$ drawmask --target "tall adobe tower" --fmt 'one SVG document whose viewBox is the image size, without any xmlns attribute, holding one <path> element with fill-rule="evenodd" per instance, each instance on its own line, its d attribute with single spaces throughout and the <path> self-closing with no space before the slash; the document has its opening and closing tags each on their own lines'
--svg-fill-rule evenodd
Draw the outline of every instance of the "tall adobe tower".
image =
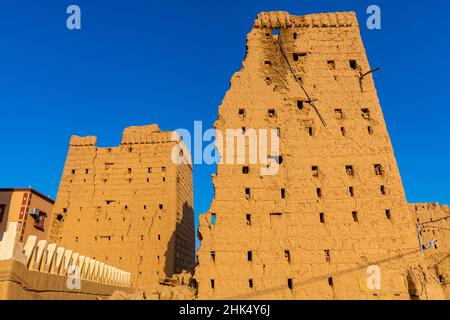
<svg viewBox="0 0 450 320">
<path fill-rule="evenodd" d="M 209 211 L 200 217 L 199 236 L 201 242 L 195 274 L 200 299 L 399 299 L 444 297 L 435 279 L 428 274 L 422 253 L 419 248 L 416 230 L 406 201 L 401 179 L 371 74 L 363 75 L 370 70 L 354 12 L 293 16 L 283 12 L 260 13 L 247 39 L 247 54 L 241 71 L 235 74 L 220 109 L 215 128 L 223 133 L 227 129 L 277 129 L 280 137 L 280 166 L 277 175 L 261 176 L 261 165 L 219 164 L 217 173 L 213 178 L 215 196 Z M 316 106 L 327 125 L 323 124 L 310 102 Z M 376 278 L 379 269 L 381 277 L 380 290 Z"/>
<path fill-rule="evenodd" d="M 52 226 L 49 236 L 50 240 L 62 246 L 90 256 L 132 273 L 132 282 L 134 286 L 150 285 L 170 275 L 193 268 L 195 256 L 195 238 L 193 208 L 192 169 L 190 165 L 175 165 L 172 160 L 172 152 L 183 143 L 169 132 L 161 132 L 156 124 L 142 127 L 130 127 L 125 129 L 120 147 L 102 148 L 96 147 L 96 137 L 72 137 L 69 150 L 52 216 Z"/>
</svg>

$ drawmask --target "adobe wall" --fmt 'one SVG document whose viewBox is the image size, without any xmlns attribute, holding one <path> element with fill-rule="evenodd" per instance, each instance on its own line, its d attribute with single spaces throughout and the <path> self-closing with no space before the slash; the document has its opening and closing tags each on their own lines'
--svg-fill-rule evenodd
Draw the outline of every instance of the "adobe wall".
<svg viewBox="0 0 450 320">
<path fill-rule="evenodd" d="M 424 250 L 425 255 L 428 262 L 430 270 L 437 276 L 443 287 L 448 300 L 450 297 L 450 226 L 450 207 L 447 205 L 441 205 L 437 203 L 418 203 L 410 205 L 411 212 L 419 225 L 422 242 L 425 246 L 434 240 L 438 241 L 428 249 Z"/>
<path fill-rule="evenodd" d="M 161 132 L 157 125 L 140 127 L 130 127 L 125 129 L 120 147 L 104 148 L 96 147 L 96 137 L 72 137 L 52 217 L 52 226 L 49 237 L 60 245 L 68 247 L 132 273 L 132 286 L 146 286 L 186 269 L 192 268 L 194 264 L 195 250 L 192 183 L 192 169 L 190 165 L 175 165 L 171 158 L 172 150 L 183 143 L 172 137 L 172 132 Z"/>
<path fill-rule="evenodd" d="M 81 280 L 81 287 L 79 290 L 75 289 L 69 289 L 67 285 L 67 277 L 61 277 L 61 276 L 27 270 L 23 263 L 13 260 L 0 261 L 0 300 L 88 300 L 109 299 L 115 291 L 119 290 L 125 292 L 131 293 L 131 290 L 121 287 L 117 287 L 94 282 Z"/>
<path fill-rule="evenodd" d="M 215 128 L 223 132 L 227 129 L 279 129 L 281 162 L 278 174 L 271 176 L 261 175 L 261 164 L 249 166 L 247 175 L 242 164 L 221 164 L 213 178 L 215 195 L 209 211 L 200 217 L 199 237 L 201 241 L 195 273 L 200 299 L 378 299 L 444 298 L 434 275 L 427 273 L 427 266 L 419 246 L 415 226 L 409 210 L 393 150 L 371 73 L 361 79 L 360 74 L 371 70 L 361 38 L 355 13 L 337 13 L 294 16 L 284 12 L 260 13 L 247 39 L 247 53 L 241 70 L 233 76 L 230 88 L 220 106 Z M 293 69 L 328 125 L 323 125 L 291 71 L 280 49 L 279 36 L 271 34 L 274 28 L 280 28 Z M 381 268 L 381 290 L 370 290 L 367 285 L 367 268 L 373 264 Z"/>
</svg>

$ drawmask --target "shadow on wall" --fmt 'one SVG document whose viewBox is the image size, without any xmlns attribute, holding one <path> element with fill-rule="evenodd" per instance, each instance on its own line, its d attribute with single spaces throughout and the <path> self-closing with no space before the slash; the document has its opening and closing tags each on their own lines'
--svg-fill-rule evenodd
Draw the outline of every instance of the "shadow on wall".
<svg viewBox="0 0 450 320">
<path fill-rule="evenodd" d="M 310 279 L 297 282 L 296 285 L 300 286 L 322 281 L 328 279 L 361 270 L 363 270 L 372 265 L 379 265 L 384 263 L 401 259 L 407 256 L 414 255 L 420 253 L 420 249 L 411 251 L 398 255 L 367 264 L 363 266 L 358 267 L 345 270 L 331 274 L 326 275 L 312 278 Z M 276 287 L 264 290 L 261 290 L 254 293 L 248 294 L 243 294 L 231 297 L 227 297 L 223 300 L 230 300 L 237 299 L 241 300 L 248 299 L 255 299 L 259 296 L 283 290 L 285 289 L 285 286 L 281 287 Z M 415 282 L 409 270 L 405 270 L 406 272 L 406 277 L 410 299 L 415 300 L 419 298 L 418 290 L 421 284 Z"/>
<path fill-rule="evenodd" d="M 3 235 L 7 228 L 8 223 L 9 219 L 9 215 L 7 214 L 10 206 L 12 195 L 11 193 L 11 195 L 0 198 L 0 242 L 3 238 Z"/>
<path fill-rule="evenodd" d="M 192 273 L 195 266 L 195 236 L 194 213 L 192 206 L 185 202 L 182 209 L 182 216 L 177 218 L 175 231 L 172 235 L 167 247 L 165 254 L 165 264 L 164 271 L 167 277 L 171 277 L 175 274 L 179 274 L 184 270 Z"/>
</svg>

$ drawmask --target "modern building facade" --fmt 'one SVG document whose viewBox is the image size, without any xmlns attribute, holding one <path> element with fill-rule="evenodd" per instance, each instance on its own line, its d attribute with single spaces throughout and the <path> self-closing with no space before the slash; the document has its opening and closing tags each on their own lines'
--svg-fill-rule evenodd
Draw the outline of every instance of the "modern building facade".
<svg viewBox="0 0 450 320">
<path fill-rule="evenodd" d="M 0 240 L 7 227 L 7 224 L 11 222 L 18 222 L 20 230 L 20 242 L 32 235 L 36 236 L 38 240 L 43 240 L 47 238 L 49 227 L 49 218 L 53 208 L 54 202 L 52 199 L 31 188 L 4 188 L 0 190 Z"/>
</svg>

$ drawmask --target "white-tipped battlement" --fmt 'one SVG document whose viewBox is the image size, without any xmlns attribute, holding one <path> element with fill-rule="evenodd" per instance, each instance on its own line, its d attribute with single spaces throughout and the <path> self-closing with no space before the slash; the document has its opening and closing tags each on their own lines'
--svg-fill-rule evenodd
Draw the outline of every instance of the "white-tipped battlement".
<svg viewBox="0 0 450 320">
<path fill-rule="evenodd" d="M 0 260 L 16 260 L 22 262 L 28 270 L 67 277 L 72 277 L 87 281 L 95 282 L 118 287 L 131 287 L 131 275 L 130 273 L 108 265 L 96 260 L 58 246 L 53 243 L 49 243 L 45 240 L 37 241 L 36 236 L 29 236 L 24 246 L 19 240 L 20 235 L 18 222 L 13 222 L 8 224 L 7 229 L 0 244 Z"/>
</svg>

